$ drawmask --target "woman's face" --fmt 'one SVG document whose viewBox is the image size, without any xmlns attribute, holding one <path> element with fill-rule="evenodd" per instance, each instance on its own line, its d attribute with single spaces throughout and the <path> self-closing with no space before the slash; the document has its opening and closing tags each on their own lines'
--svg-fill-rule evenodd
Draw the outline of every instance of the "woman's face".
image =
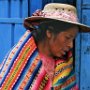
<svg viewBox="0 0 90 90">
<path fill-rule="evenodd" d="M 67 53 L 65 52 L 68 52 L 72 47 L 73 49 L 73 41 L 76 36 L 78 32 L 78 28 L 77 27 L 73 27 L 69 29 L 68 29 L 64 32 L 60 32 L 59 34 L 55 35 L 53 35 L 52 33 L 51 38 L 48 39 L 49 55 L 50 54 L 51 56 L 60 57 L 61 57 Z"/>
</svg>

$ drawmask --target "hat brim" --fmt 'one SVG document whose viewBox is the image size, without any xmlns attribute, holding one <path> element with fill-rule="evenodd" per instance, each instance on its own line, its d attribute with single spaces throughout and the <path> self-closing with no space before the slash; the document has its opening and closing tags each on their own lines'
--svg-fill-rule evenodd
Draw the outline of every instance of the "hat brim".
<svg viewBox="0 0 90 90">
<path fill-rule="evenodd" d="M 50 20 L 55 21 L 53 20 L 57 21 L 69 23 L 77 26 L 80 28 L 79 31 L 80 32 L 90 32 L 90 27 L 86 25 L 80 23 L 68 21 L 62 20 L 58 19 L 60 20 L 52 18 L 48 18 L 37 16 L 33 16 L 31 17 L 25 18 L 24 23 L 25 28 L 27 29 L 31 29 L 31 30 L 35 29 L 34 26 L 38 26 L 41 22 L 52 21 Z"/>
</svg>

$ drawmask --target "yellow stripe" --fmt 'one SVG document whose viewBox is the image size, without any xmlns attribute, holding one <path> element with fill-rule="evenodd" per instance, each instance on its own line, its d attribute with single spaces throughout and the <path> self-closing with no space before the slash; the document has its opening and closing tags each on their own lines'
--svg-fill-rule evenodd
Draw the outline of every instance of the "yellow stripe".
<svg viewBox="0 0 90 90">
<path fill-rule="evenodd" d="M 63 77 L 67 76 L 68 74 L 69 76 L 69 72 L 70 73 L 72 69 L 69 68 L 67 69 L 61 73 L 54 77 L 53 84 L 53 86 L 56 82 L 57 84 L 57 81 Z"/>
<path fill-rule="evenodd" d="M 10 84 L 13 78 L 15 77 L 15 75 L 18 72 L 18 68 L 20 68 L 20 64 L 22 65 L 21 63 L 23 63 L 25 59 L 26 56 L 27 56 L 28 52 L 32 51 L 32 49 L 34 46 L 32 46 L 32 48 L 30 48 L 30 45 L 27 47 L 22 49 L 25 49 L 24 52 L 22 53 L 22 56 L 19 58 L 19 62 L 17 63 L 17 65 L 15 65 L 16 66 L 7 81 L 6 81 L 6 84 L 4 84 L 4 87 L 3 86 L 4 90 L 10 87 L 8 87 Z M 26 46 L 29 44 L 32 44 L 33 43 L 33 41 L 31 41 L 32 43 L 28 43 L 28 44 L 26 44 Z M 32 40 L 32 39 L 31 39 Z M 30 41 L 29 42 L 30 42 Z"/>
<path fill-rule="evenodd" d="M 73 66 L 72 67 L 67 67 L 68 66 L 72 65 L 72 61 L 73 59 L 72 58 L 68 61 L 68 63 L 62 63 L 62 65 L 59 65 L 59 67 L 58 66 L 56 67 L 55 72 L 57 72 L 62 69 L 62 68 L 67 67 L 67 68 L 64 69 L 58 74 L 56 76 L 54 76 L 53 85 L 55 84 L 58 80 L 61 79 L 62 77 L 64 77 L 64 76 L 68 76 L 71 71 L 73 69 Z"/>
<path fill-rule="evenodd" d="M 73 63 L 73 58 L 69 58 L 71 59 L 67 61 L 69 62 L 62 63 L 58 65 L 55 69 L 55 73 L 56 72 L 62 68 L 68 65 Z"/>
<path fill-rule="evenodd" d="M 4 90 L 6 86 L 7 89 L 8 87 L 15 76 L 15 75 L 18 71 L 18 70 L 20 67 L 21 63 L 23 63 L 24 59 L 22 58 L 26 56 L 26 54 L 25 54 L 28 49 L 28 47 L 23 54 L 21 58 L 18 63 L 14 69 L 12 74 L 11 74 L 4 88 Z"/>
</svg>

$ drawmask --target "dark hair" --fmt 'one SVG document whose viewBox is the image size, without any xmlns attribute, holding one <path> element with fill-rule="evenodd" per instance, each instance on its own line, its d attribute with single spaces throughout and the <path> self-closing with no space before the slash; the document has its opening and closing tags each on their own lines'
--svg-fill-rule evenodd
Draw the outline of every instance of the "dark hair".
<svg viewBox="0 0 90 90">
<path fill-rule="evenodd" d="M 38 25 L 35 30 L 32 31 L 32 34 L 34 37 L 37 44 L 40 40 L 41 41 L 45 40 L 46 36 L 46 31 L 48 30 L 54 34 L 55 35 L 59 34 L 59 33 L 64 31 L 70 28 L 75 26 L 75 25 L 61 21 L 61 22 L 57 20 L 53 21 L 52 20 L 50 21 L 43 22 Z"/>
</svg>

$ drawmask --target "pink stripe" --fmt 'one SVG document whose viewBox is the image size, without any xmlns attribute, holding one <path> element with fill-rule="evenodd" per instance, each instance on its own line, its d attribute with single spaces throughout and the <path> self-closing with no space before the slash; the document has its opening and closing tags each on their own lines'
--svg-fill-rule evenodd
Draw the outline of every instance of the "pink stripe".
<svg viewBox="0 0 90 90">
<path fill-rule="evenodd" d="M 76 86 L 78 85 L 74 86 L 71 90 L 79 90 L 78 86 Z"/>
<path fill-rule="evenodd" d="M 46 73 L 43 67 L 41 67 L 41 70 L 40 70 L 38 75 L 33 85 L 32 84 L 32 89 L 30 90 L 38 90 L 39 87 L 41 82 L 43 79 Z"/>
<path fill-rule="evenodd" d="M 50 80 L 51 79 L 49 79 L 44 89 L 45 90 L 51 90 L 52 84 Z"/>
</svg>

